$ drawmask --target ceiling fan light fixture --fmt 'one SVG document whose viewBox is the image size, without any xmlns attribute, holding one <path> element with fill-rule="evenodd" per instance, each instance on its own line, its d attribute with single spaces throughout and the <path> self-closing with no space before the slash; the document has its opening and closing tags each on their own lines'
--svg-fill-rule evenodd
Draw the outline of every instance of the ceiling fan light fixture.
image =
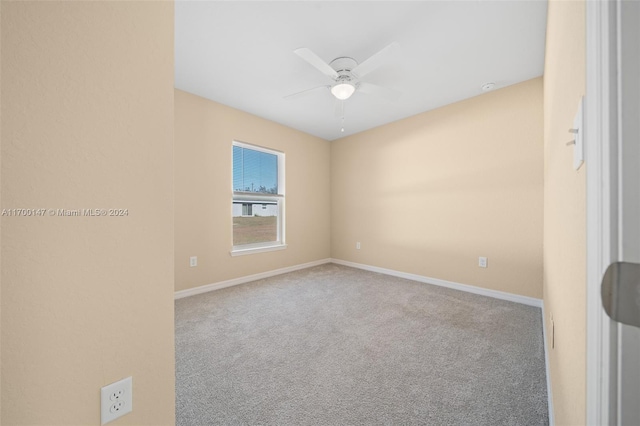
<svg viewBox="0 0 640 426">
<path fill-rule="evenodd" d="M 340 83 L 335 85 L 331 88 L 331 92 L 337 99 L 341 100 L 345 100 L 351 97 L 355 90 L 356 89 L 354 85 L 350 83 Z"/>
</svg>

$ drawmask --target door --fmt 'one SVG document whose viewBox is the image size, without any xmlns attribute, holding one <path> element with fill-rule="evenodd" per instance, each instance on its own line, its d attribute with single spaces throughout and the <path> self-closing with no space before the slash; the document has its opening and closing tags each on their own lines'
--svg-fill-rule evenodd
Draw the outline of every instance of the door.
<svg viewBox="0 0 640 426">
<path fill-rule="evenodd" d="M 620 156 L 618 173 L 620 186 L 619 215 L 619 260 L 640 264 L 640 1 L 622 1 L 619 6 L 618 22 L 620 26 L 619 49 L 620 78 L 618 95 L 620 99 Z M 624 425 L 640 425 L 640 327 L 618 324 L 618 342 L 612 339 L 611 344 L 618 344 L 618 379 L 620 392 L 618 396 L 617 411 L 618 423 Z M 640 295 L 634 295 L 637 301 Z"/>
<path fill-rule="evenodd" d="M 620 323 L 611 319 L 603 310 L 600 285 L 604 271 L 612 263 L 618 261 L 640 263 L 640 2 L 615 0 L 608 2 L 587 2 L 587 94 L 585 98 L 587 113 L 585 132 L 587 143 L 587 253 L 588 260 L 587 343 L 587 422 L 594 425 L 640 425 L 640 328 Z"/>
</svg>

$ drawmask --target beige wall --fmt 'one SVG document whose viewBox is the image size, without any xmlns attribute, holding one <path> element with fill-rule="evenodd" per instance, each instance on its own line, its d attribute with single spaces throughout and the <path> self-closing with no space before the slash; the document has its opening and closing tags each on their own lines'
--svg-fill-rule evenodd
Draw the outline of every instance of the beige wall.
<svg viewBox="0 0 640 426">
<path fill-rule="evenodd" d="M 549 352 L 553 398 L 557 425 L 575 425 L 584 424 L 586 419 L 585 403 L 586 393 L 585 360 L 586 336 L 586 244 L 585 164 L 577 172 L 573 168 L 573 148 L 565 146 L 572 138 L 568 131 L 572 125 L 580 97 L 585 94 L 585 45 L 586 41 L 585 24 L 585 3 L 581 1 L 549 1 L 544 82 L 545 197 L 544 202 L 544 299 L 547 320 L 547 333 L 551 331 L 550 315 L 553 315 L 555 327 L 555 348 Z"/>
<path fill-rule="evenodd" d="M 1 267 L 0 269 L 0 366 L 2 365 L 2 308 L 1 310 L 2 302 L 1 296 L 2 292 L 2 278 Z M 2 76 L 2 57 L 1 53 L 2 49 L 2 2 L 0 2 L 0 82 L 2 81 L 1 74 Z M 0 189 L 2 188 L 1 179 L 2 171 L 2 133 L 0 130 Z M 1 399 L 2 391 L 1 368 L 0 369 L 0 425 L 2 422 L 2 397 Z M 1 220 L 0 223 L 0 267 L 2 263 L 1 252 L 2 254 L 2 231 Z M 2 117 L 1 113 L 2 109 L 0 104 L 0 128 L 1 130 Z M 0 208 L 2 208 L 2 199 L 1 195 L 2 191 L 0 190 Z M 2 89 L 0 83 L 0 100 L 2 99 Z"/>
<path fill-rule="evenodd" d="M 331 161 L 332 220 L 331 257 L 345 260 L 537 298 L 542 298 L 542 205 L 543 195 L 542 102 L 542 79 L 538 78 L 332 142 Z M 478 268 L 478 256 L 488 256 L 488 269 Z M 355 249 L 356 241 L 362 242 L 361 250 Z"/>
<path fill-rule="evenodd" d="M 176 290 L 183 290 L 235 278 L 327 258 L 330 256 L 330 213 L 329 176 L 330 146 L 329 142 L 182 91 L 175 90 L 175 278 Z M 285 152 L 286 222 L 286 250 L 232 257 L 230 251 L 232 246 L 231 185 L 232 172 L 231 165 L 233 139 Z M 198 267 L 189 267 L 189 256 L 198 256 Z"/>
<path fill-rule="evenodd" d="M 2 2 L 2 166 L 2 208 L 128 208 L 127 217 L 2 217 L 2 425 L 100 425 L 99 388 L 127 376 L 133 376 L 133 412 L 114 424 L 174 424 L 173 254 L 173 2 Z"/>
</svg>

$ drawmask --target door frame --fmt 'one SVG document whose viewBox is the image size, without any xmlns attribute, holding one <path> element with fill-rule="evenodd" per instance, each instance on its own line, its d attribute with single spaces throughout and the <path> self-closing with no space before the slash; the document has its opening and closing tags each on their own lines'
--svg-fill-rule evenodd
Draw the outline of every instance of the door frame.
<svg viewBox="0 0 640 426">
<path fill-rule="evenodd" d="M 619 0 L 609 1 L 586 1 L 586 84 L 584 132 L 586 165 L 587 275 L 586 382 L 586 419 L 588 425 L 613 425 L 618 424 L 618 338 L 618 326 L 605 312 L 602 306 L 600 288 L 603 273 L 609 264 L 619 259 L 619 167 L 619 98 L 618 94 L 620 29 L 618 24 Z"/>
<path fill-rule="evenodd" d="M 615 92 L 612 81 L 616 76 L 611 76 L 612 66 L 616 63 L 615 51 L 612 47 L 612 31 L 615 31 L 615 24 L 612 20 L 615 16 L 612 5 L 605 1 L 586 2 L 586 84 L 584 132 L 585 144 L 586 182 L 587 301 L 586 348 L 586 419 L 588 425 L 603 425 L 612 423 L 609 411 L 609 394 L 611 355 L 608 345 L 613 331 L 611 321 L 601 308 L 600 295 L 600 278 L 604 270 L 605 257 L 609 256 L 610 240 L 614 231 L 605 225 L 610 212 L 605 210 L 605 202 L 610 201 L 612 196 L 609 175 L 610 161 L 605 160 L 611 154 L 612 116 L 612 96 Z"/>
</svg>

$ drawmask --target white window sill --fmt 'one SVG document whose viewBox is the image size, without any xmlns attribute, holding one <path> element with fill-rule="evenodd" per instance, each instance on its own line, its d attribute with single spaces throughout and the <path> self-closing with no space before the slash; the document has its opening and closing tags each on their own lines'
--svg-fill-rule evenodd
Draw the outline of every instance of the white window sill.
<svg viewBox="0 0 640 426">
<path fill-rule="evenodd" d="M 274 245 L 257 247 L 250 247 L 242 248 L 240 247 L 236 248 L 234 247 L 231 252 L 230 251 L 231 256 L 238 256 L 252 254 L 257 253 L 274 251 L 286 249 L 288 245 L 284 244 L 278 244 Z"/>
</svg>

